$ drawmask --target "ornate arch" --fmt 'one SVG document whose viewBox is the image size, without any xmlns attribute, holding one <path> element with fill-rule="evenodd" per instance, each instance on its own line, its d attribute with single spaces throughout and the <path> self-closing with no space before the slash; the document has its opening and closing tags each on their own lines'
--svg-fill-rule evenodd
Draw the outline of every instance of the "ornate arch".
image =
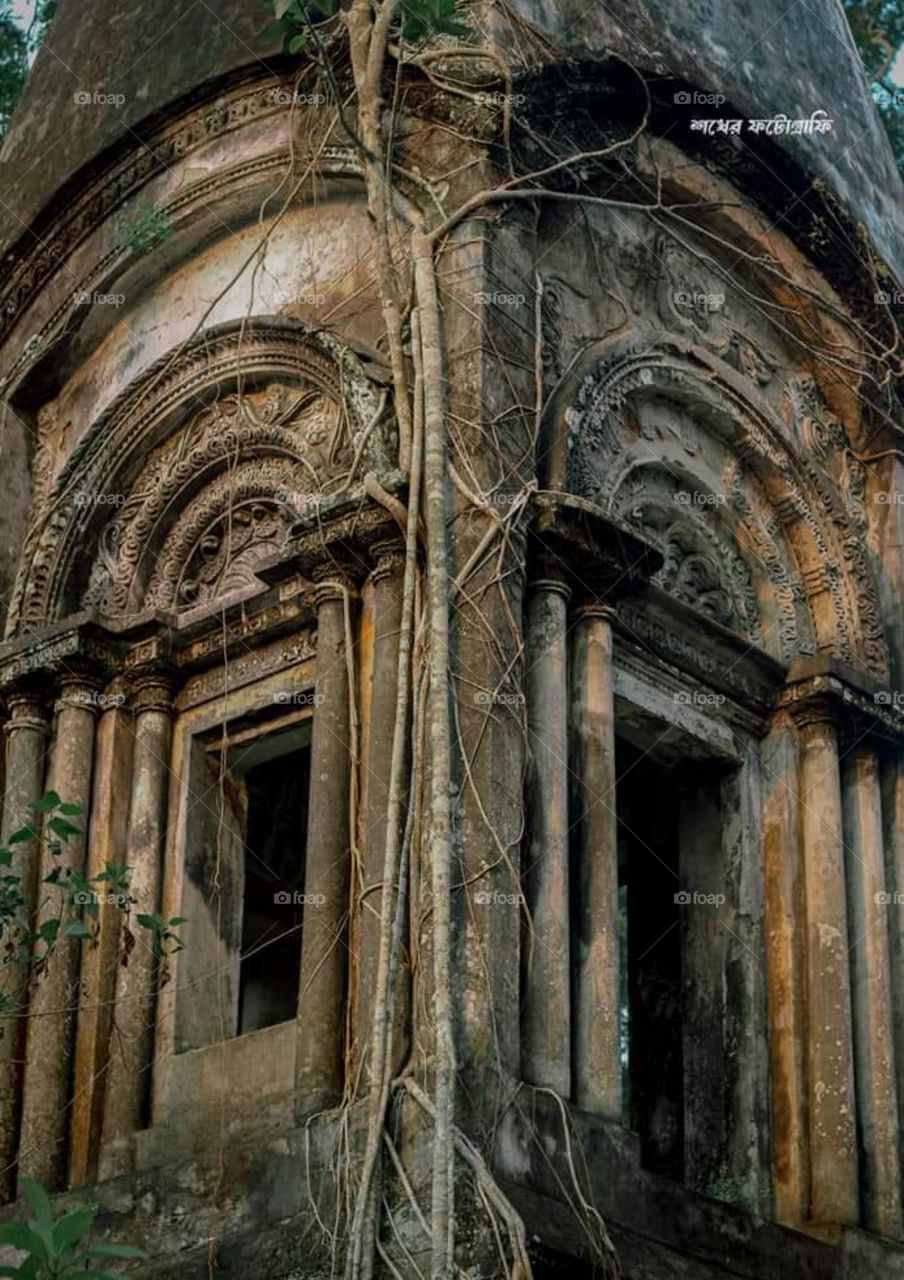
<svg viewBox="0 0 904 1280">
<path fill-rule="evenodd" d="M 887 670 L 887 651 L 874 579 L 865 555 L 867 524 L 863 500 L 864 476 L 848 445 L 841 423 L 821 404 L 813 383 L 793 378 L 789 386 L 792 421 L 786 426 L 747 378 L 688 339 L 658 331 L 644 331 L 593 346 L 557 393 L 548 423 L 549 485 L 589 498 L 658 545 L 665 555 L 659 585 L 782 661 L 825 651 L 883 678 Z"/>
<path fill-rule="evenodd" d="M 8 624 L 10 635 L 90 606 L 110 615 L 131 614 L 151 605 L 174 609 L 188 607 L 253 577 L 252 563 L 282 546 L 301 508 L 353 486 L 369 470 L 384 472 L 397 467 L 397 441 L 387 405 L 386 376 L 334 335 L 294 320 L 257 320 L 207 333 L 153 365 L 91 425 L 33 511 Z M 115 506 L 97 501 L 97 494 L 115 500 Z"/>
</svg>

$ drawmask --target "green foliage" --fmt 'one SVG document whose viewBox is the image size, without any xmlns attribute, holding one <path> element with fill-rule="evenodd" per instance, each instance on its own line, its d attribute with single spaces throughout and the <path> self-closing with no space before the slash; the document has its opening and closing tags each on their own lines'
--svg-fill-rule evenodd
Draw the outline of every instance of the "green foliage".
<svg viewBox="0 0 904 1280">
<path fill-rule="evenodd" d="M 139 914 L 136 918 L 136 922 L 152 934 L 154 954 L 158 956 L 170 955 L 184 948 L 184 944 L 174 931 L 178 927 L 187 922 L 185 917 L 173 917 L 167 920 L 158 915 L 146 914 Z"/>
<path fill-rule="evenodd" d="M 28 68 L 28 49 L 26 36 L 11 15 L 9 3 L 4 3 L 0 9 L 0 134 L 5 132 L 26 77 Z"/>
<path fill-rule="evenodd" d="M 56 0 L 39 0 L 31 26 L 25 31 L 13 16 L 11 0 L 0 0 L 0 138 L 5 133 L 27 76 L 31 59 L 42 42 L 48 26 L 56 8 Z"/>
<path fill-rule="evenodd" d="M 65 847 L 71 838 L 82 834 L 82 829 L 70 820 L 83 812 L 80 806 L 63 801 L 55 791 L 48 791 L 33 808 L 34 818 L 12 833 L 0 851 L 0 941 L 5 942 L 4 963 L 13 961 L 41 967 L 61 937 L 94 941 L 99 910 L 99 891 L 93 886 L 100 885 L 102 894 L 120 910 L 126 919 L 125 932 L 128 944 L 133 943 L 127 921 L 135 901 L 129 892 L 130 868 L 106 861 L 103 871 L 90 880 L 79 870 L 69 866 L 64 859 Z M 42 841 L 54 860 L 54 866 L 43 879 L 50 895 L 41 906 L 56 902 L 54 908 L 35 928 L 24 912 L 26 901 L 21 889 L 21 877 L 13 867 L 18 849 L 34 841 Z M 159 956 L 172 954 L 184 946 L 175 931 L 186 920 L 180 916 L 167 920 L 155 915 L 138 914 L 136 923 L 151 934 L 154 953 Z M 8 997 L 0 992 L 0 1016 L 13 1011 Z"/>
<path fill-rule="evenodd" d="M 904 86 L 895 83 L 892 77 L 892 68 L 896 58 L 904 43 L 904 0 L 843 0 L 844 8 L 864 67 L 871 91 L 886 129 L 900 171 L 904 174 Z"/>
<path fill-rule="evenodd" d="M 90 1244 L 88 1237 L 94 1223 L 95 1213 L 87 1208 L 73 1210 L 55 1219 L 49 1199 L 42 1185 L 24 1174 L 20 1179 L 20 1185 L 34 1214 L 31 1218 L 0 1225 L 0 1244 L 11 1246 L 26 1255 L 16 1266 L 0 1265 L 0 1277 L 20 1277 L 27 1280 L 124 1280 L 118 1274 L 102 1269 L 107 1259 L 146 1259 L 145 1252 L 132 1246 L 117 1244 Z"/>
<path fill-rule="evenodd" d="M 81 806 L 63 801 L 52 789 L 33 807 L 34 818 L 12 833 L 0 853 L 0 867 L 7 870 L 0 878 L 0 937 L 5 943 L 4 963 L 17 962 L 39 971 L 62 936 L 91 941 L 95 935 L 89 923 L 98 916 L 98 896 L 92 886 L 100 883 L 106 896 L 127 916 L 135 900 L 129 894 L 130 868 L 106 861 L 103 871 L 91 880 L 64 862 L 65 847 L 71 839 L 84 833 L 72 820 L 83 813 Z M 22 1251 L 25 1256 L 16 1266 L 0 1264 L 0 1277 L 20 1277 L 24 1280 L 120 1280 L 120 1276 L 103 1268 L 107 1259 L 145 1259 L 145 1252 L 125 1244 L 90 1244 L 88 1237 L 96 1215 L 89 1209 L 76 1209 L 55 1219 L 46 1192 L 39 1183 L 23 1175 L 19 1183 L 35 1217 L 0 1225 L 0 1244 Z M 43 882 L 57 899 L 56 910 L 35 927 L 25 913 L 26 901 L 21 891 L 21 877 L 13 870 L 18 851 L 32 842 L 42 842 L 55 862 Z M 183 945 L 174 931 L 185 919 L 138 915 L 137 923 L 151 932 L 155 954 L 170 954 Z M 18 1012 L 8 994 L 0 992 L 0 1016 Z"/>
<path fill-rule="evenodd" d="M 117 243 L 137 255 L 146 252 L 165 241 L 171 236 L 173 228 L 165 213 L 157 209 L 149 202 L 144 202 L 139 206 L 138 215 L 130 220 L 120 216 L 116 221 L 115 226 Z"/>
<path fill-rule="evenodd" d="M 274 0 L 275 22 L 263 33 L 269 38 L 281 38 L 284 52 L 298 53 L 307 43 L 311 28 L 335 16 L 343 5 L 340 0 Z M 469 28 L 455 19 L 456 0 L 400 0 L 402 38 L 412 42 L 421 42 L 438 33 L 463 37 L 470 34 Z"/>
</svg>

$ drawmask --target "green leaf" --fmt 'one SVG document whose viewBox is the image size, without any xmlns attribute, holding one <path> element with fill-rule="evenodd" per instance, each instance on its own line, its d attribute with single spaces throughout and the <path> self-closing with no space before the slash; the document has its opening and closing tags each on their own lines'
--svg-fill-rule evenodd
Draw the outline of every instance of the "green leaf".
<svg viewBox="0 0 904 1280">
<path fill-rule="evenodd" d="M 80 828 L 70 823 L 63 818 L 59 817 L 52 817 L 48 823 L 48 828 L 64 840 L 68 840 L 69 836 L 83 833 Z"/>
<path fill-rule="evenodd" d="M 154 932 L 159 932 L 163 930 L 164 924 L 160 918 L 154 915 L 142 914 L 138 914 L 136 920 L 139 925 Z"/>
<path fill-rule="evenodd" d="M 14 844 L 21 843 L 39 838 L 40 832 L 33 826 L 29 825 L 25 825 L 12 834 L 9 838 L 9 844 Z"/>
<path fill-rule="evenodd" d="M 59 805 L 59 809 L 61 814 L 69 816 L 77 816 L 86 812 L 85 807 L 78 804 L 68 803 L 64 802 Z"/>
<path fill-rule="evenodd" d="M 6 848 L 0 848 L 0 866 L 8 867 L 12 864 L 13 852 Z"/>
<path fill-rule="evenodd" d="M 175 927 L 179 926 L 188 922 L 188 918 L 182 917 L 173 917 L 168 921 L 169 927 Z"/>
<path fill-rule="evenodd" d="M 48 813 L 60 806 L 62 802 L 60 797 L 56 791 L 51 790 L 46 793 L 38 804 L 32 807 L 39 813 Z"/>
<path fill-rule="evenodd" d="M 53 1213 L 49 1198 L 43 1186 L 34 1178 L 23 1174 L 20 1179 L 20 1185 L 39 1222 L 45 1225 L 52 1225 L 53 1219 Z"/>
<path fill-rule="evenodd" d="M 277 20 L 281 20 L 292 6 L 293 0 L 275 0 L 274 7 L 275 16 Z"/>
<path fill-rule="evenodd" d="M 287 46 L 287 52 L 291 54 L 299 52 L 307 44 L 307 33 L 303 32 L 297 34 L 290 39 Z"/>
<path fill-rule="evenodd" d="M 91 1259 L 98 1258 L 105 1258 L 146 1259 L 148 1256 L 146 1252 L 139 1248 L 129 1245 L 112 1243 L 114 1244 L 101 1244 L 90 1247 L 86 1252 L 86 1257 Z"/>
<path fill-rule="evenodd" d="M 94 1214 L 92 1210 L 84 1208 L 67 1213 L 54 1224 L 53 1231 L 53 1244 L 58 1250 L 69 1249 L 80 1243 L 89 1230 L 94 1220 Z"/>
<path fill-rule="evenodd" d="M 47 919 L 39 928 L 38 933 L 39 938 L 51 944 L 56 941 L 58 935 L 60 923 L 59 919 L 55 918 Z"/>
<path fill-rule="evenodd" d="M 36 1280 L 40 1263 L 39 1259 L 32 1256 L 24 1261 L 18 1268 L 14 1268 L 5 1266 L 0 1267 L 0 1277 L 16 1277 L 20 1280 Z"/>
<path fill-rule="evenodd" d="M 8 1244 L 31 1254 L 42 1261 L 46 1261 L 48 1257 L 48 1251 L 42 1239 L 24 1223 L 17 1222 L 0 1225 L 0 1244 Z"/>
</svg>

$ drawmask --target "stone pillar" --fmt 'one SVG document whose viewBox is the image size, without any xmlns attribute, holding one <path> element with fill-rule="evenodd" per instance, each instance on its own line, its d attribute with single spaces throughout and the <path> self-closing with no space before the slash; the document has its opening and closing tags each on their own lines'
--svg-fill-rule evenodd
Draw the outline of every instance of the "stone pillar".
<svg viewBox="0 0 904 1280">
<path fill-rule="evenodd" d="M 883 762 L 881 772 L 881 793 L 886 892 L 889 897 L 888 933 L 891 974 L 892 1027 L 896 1078 L 897 1105 L 899 1122 L 904 1114 L 904 754 L 899 747 Z"/>
<path fill-rule="evenodd" d="M 46 741 L 49 731 L 45 700 L 35 692 L 15 691 L 7 695 L 8 720 L 4 728 L 6 740 L 5 785 L 2 820 L 2 842 L 5 846 L 10 834 L 35 819 L 33 808 L 41 799 L 45 766 Z M 11 963 L 3 967 L 0 988 L 14 1011 L 0 1019 L 3 1033 L 0 1037 L 0 1199 L 7 1201 L 13 1197 L 15 1179 L 13 1166 L 18 1142 L 23 1049 L 25 1042 L 26 1021 L 22 1014 L 27 996 L 27 971 L 24 965 Z M 40 849 L 39 841 L 34 840 L 16 845 L 11 870 L 21 876 L 21 892 L 26 901 L 22 911 L 29 919 L 35 907 Z"/>
<path fill-rule="evenodd" d="M 81 951 L 80 1000 L 76 1038 L 69 1159 L 69 1185 L 82 1186 L 96 1181 L 105 1088 L 108 1080 L 107 1061 L 121 944 L 121 912 L 114 903 L 100 903 L 96 920 L 96 942 Z M 124 690 L 118 684 L 106 692 L 96 734 L 94 775 L 90 820 L 86 878 L 92 880 L 103 871 L 108 861 L 120 865 L 124 862 L 128 830 L 128 806 L 122 799 L 130 794 L 132 773 L 132 718 Z"/>
<path fill-rule="evenodd" d="M 100 1164 L 103 1179 L 128 1170 L 131 1134 L 146 1125 L 154 1050 L 154 1029 L 157 998 L 158 959 L 154 954 L 152 936 L 134 922 L 137 914 L 158 914 L 160 907 L 169 787 L 172 719 L 172 679 L 166 671 L 141 673 L 132 683 L 130 700 L 134 713 L 134 738 L 128 830 L 125 861 L 130 870 L 129 893 L 134 900 L 130 925 L 135 942 L 127 963 L 117 968 L 114 1015 L 116 1035 L 110 1046 L 104 1101 Z"/>
<path fill-rule="evenodd" d="M 902 1236 L 901 1179 L 892 1019 L 892 1000 L 888 932 L 889 910 L 899 910 L 886 893 L 879 770 L 875 750 L 860 740 L 845 754 L 842 771 L 849 919 L 858 1128 L 862 1160 L 862 1192 L 863 1226 L 883 1236 Z"/>
<path fill-rule="evenodd" d="M 808 1013 L 806 1055 L 811 1177 L 808 1220 L 814 1225 L 858 1222 L 858 1167 L 856 1139 L 851 1004 L 841 793 L 838 742 L 831 706 L 812 699 L 795 708 L 800 750 L 799 797 L 806 921 L 805 962 Z"/>
<path fill-rule="evenodd" d="M 571 1089 L 571 1038 L 568 792 L 568 713 L 567 610 L 570 591 L 561 578 L 536 578 L 529 587 L 526 690 L 530 765 L 528 795 L 530 844 L 524 876 L 529 916 L 523 943 L 524 965 L 523 1076 L 531 1084 L 550 1087 L 567 1099 Z"/>
<path fill-rule="evenodd" d="M 316 587 L 315 600 L 318 615 L 316 697 L 312 729 L 309 811 L 306 850 L 305 894 L 323 896 L 323 905 L 306 908 L 303 922 L 300 985 L 297 1020 L 296 1103 L 301 1112 L 310 1112 L 337 1102 L 343 1091 L 344 1021 L 348 966 L 347 939 L 350 857 L 350 717 L 349 654 L 345 613 L 351 610 L 354 586 L 350 576 L 334 571 Z"/>
<path fill-rule="evenodd" d="M 777 718 L 762 744 L 763 790 L 764 927 L 767 964 L 767 990 L 771 1076 L 772 1145 L 774 1201 L 776 1220 L 790 1226 L 798 1227 L 807 1220 L 810 1179 L 806 1100 L 806 1063 L 804 945 L 802 921 L 804 897 L 798 798 L 798 750 L 792 725 L 786 716 Z"/>
<path fill-rule="evenodd" d="M 364 829 L 362 834 L 363 882 L 360 906 L 361 920 L 355 1008 L 355 1061 L 364 1063 L 370 1048 L 372 1017 L 380 948 L 382 891 L 393 742 L 396 712 L 397 681 L 405 555 L 399 544 L 384 544 L 376 548 L 377 564 L 371 576 L 373 587 L 373 651 L 370 704 L 370 724 L 364 796 Z M 399 972 L 392 1059 L 397 1066 L 404 1047 L 404 976 Z"/>
<path fill-rule="evenodd" d="M 611 607 L 587 604 L 578 611 L 572 638 L 570 771 L 572 779 L 572 846 L 577 866 L 578 911 L 573 964 L 573 1097 L 578 1107 L 619 1120 L 622 1116 L 620 1040 L 619 930 L 615 750 Z"/>
<path fill-rule="evenodd" d="M 69 1099 L 76 1009 L 78 1005 L 81 940 L 61 935 L 34 986 L 29 1008 L 19 1163 L 20 1170 L 40 1180 L 49 1191 L 61 1187 L 65 1179 L 67 1136 L 70 1116 Z M 66 802 L 80 805 L 87 815 L 90 799 L 98 682 L 88 676 L 66 673 L 62 677 L 47 785 Z M 62 860 L 75 871 L 84 872 L 85 835 L 70 839 L 57 858 L 45 846 L 41 871 L 42 879 Z M 59 914 L 56 896 L 49 891 L 38 905 L 38 924 Z"/>
</svg>

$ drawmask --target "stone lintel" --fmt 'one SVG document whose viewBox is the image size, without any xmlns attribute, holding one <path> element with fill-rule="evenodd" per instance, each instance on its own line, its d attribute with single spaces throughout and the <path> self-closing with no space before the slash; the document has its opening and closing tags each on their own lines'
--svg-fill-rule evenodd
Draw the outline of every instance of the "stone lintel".
<svg viewBox="0 0 904 1280">
<path fill-rule="evenodd" d="M 609 517 L 603 509 L 586 500 L 567 493 L 545 490 L 536 493 L 532 502 L 532 518 L 528 534 L 528 550 L 532 576 L 559 578 L 570 587 L 575 603 L 614 603 L 619 598 L 636 590 L 649 580 L 662 565 L 662 556 L 655 548 Z"/>
<path fill-rule="evenodd" d="M 904 708 L 893 695 L 870 675 L 855 669 L 831 656 L 824 655 L 795 662 L 790 669 L 785 687 L 777 699 L 776 708 L 788 711 L 800 726 L 823 721 L 831 722 L 842 735 L 860 739 L 864 735 L 900 746 L 904 744 Z"/>
<path fill-rule="evenodd" d="M 86 612 L 0 645 L 0 691 L 10 691 L 25 687 L 37 688 L 39 684 L 64 678 L 71 680 L 81 679 L 101 684 L 111 677 L 118 667 L 123 647 L 93 613 Z"/>
</svg>

